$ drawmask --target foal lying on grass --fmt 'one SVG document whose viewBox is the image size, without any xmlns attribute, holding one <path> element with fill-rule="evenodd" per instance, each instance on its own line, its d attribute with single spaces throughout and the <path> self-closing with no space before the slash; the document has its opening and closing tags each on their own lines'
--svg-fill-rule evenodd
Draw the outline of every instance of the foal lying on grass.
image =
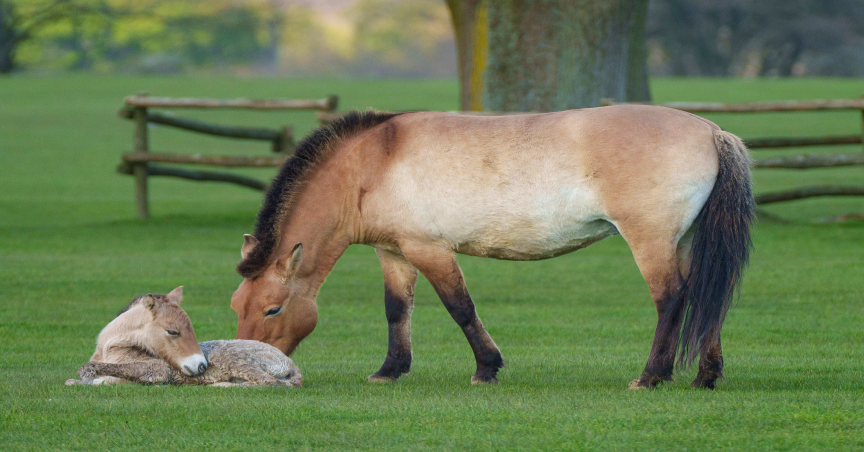
<svg viewBox="0 0 864 452">
<path fill-rule="evenodd" d="M 65 384 L 120 384 L 130 382 L 142 384 L 207 385 L 224 387 L 265 385 L 270 386 L 301 387 L 302 377 L 292 360 L 274 347 L 261 342 L 249 340 L 220 340 L 197 343 L 189 316 L 179 306 L 182 296 L 182 285 L 167 295 L 148 294 L 136 298 L 111 322 L 99 333 L 96 350 L 90 361 L 79 369 L 80 380 L 69 379 Z"/>
</svg>

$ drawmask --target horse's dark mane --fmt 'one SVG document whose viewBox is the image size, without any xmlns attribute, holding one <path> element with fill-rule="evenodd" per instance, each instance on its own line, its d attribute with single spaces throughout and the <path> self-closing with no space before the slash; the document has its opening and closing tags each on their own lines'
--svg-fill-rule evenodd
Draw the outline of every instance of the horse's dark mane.
<svg viewBox="0 0 864 452">
<path fill-rule="evenodd" d="M 327 158 L 337 142 L 355 136 L 360 133 L 383 123 L 399 114 L 369 111 L 352 111 L 330 124 L 322 127 L 309 134 L 298 146 L 295 153 L 281 168 L 266 192 L 261 209 L 257 217 L 254 235 L 258 242 L 255 247 L 237 267 L 238 273 L 245 278 L 254 278 L 263 270 L 279 241 L 281 225 L 289 212 L 294 194 L 315 167 Z"/>
</svg>

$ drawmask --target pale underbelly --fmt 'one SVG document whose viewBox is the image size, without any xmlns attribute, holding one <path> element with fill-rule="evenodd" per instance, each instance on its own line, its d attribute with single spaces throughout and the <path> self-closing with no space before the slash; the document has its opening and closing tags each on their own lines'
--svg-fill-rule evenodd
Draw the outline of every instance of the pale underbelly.
<svg viewBox="0 0 864 452">
<path fill-rule="evenodd" d="M 496 259 L 525 261 L 546 259 L 555 257 L 575 251 L 610 236 L 618 234 L 617 230 L 613 224 L 604 220 L 596 220 L 591 222 L 579 224 L 569 228 L 553 232 L 514 228 L 509 230 L 498 228 L 492 228 L 488 230 L 479 231 L 470 238 L 463 238 L 455 243 L 454 249 L 457 253 L 480 257 L 487 257 Z"/>
</svg>

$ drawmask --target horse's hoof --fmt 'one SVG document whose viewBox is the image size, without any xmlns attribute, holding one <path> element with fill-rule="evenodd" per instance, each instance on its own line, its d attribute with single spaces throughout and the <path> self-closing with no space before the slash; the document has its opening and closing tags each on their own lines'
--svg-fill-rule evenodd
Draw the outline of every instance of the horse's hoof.
<svg viewBox="0 0 864 452">
<path fill-rule="evenodd" d="M 642 382 L 640 378 L 638 378 L 631 381 L 628 386 L 628 389 L 631 390 L 649 389 L 651 388 L 647 384 Z"/>
<path fill-rule="evenodd" d="M 691 387 L 699 389 L 703 389 L 714 390 L 716 387 L 716 380 L 702 380 L 698 378 L 691 383 Z"/>
<path fill-rule="evenodd" d="M 376 374 L 368 376 L 368 381 L 372 383 L 392 383 L 397 381 L 397 377 L 388 376 L 384 376 Z"/>
<path fill-rule="evenodd" d="M 476 376 L 472 376 L 471 380 L 471 384 L 473 385 L 484 384 L 497 384 L 500 382 L 494 377 L 479 377 L 475 375 Z"/>
</svg>

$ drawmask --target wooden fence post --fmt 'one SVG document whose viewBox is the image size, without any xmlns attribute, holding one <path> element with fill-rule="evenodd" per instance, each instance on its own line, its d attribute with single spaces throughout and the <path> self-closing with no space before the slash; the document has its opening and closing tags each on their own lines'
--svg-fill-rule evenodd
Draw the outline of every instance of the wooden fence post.
<svg viewBox="0 0 864 452">
<path fill-rule="evenodd" d="M 148 174 L 146 161 L 133 165 L 133 173 L 135 178 L 137 210 L 138 216 L 143 219 L 149 218 L 148 192 L 147 180 Z M 149 152 L 148 142 L 147 119 L 147 107 L 134 107 L 134 114 L 135 127 L 134 136 L 134 149 L 136 153 L 144 153 Z"/>
<path fill-rule="evenodd" d="M 862 150 L 864 150 L 864 108 L 863 108 L 859 111 L 861 112 L 862 126 Z M 861 98 L 864 99 L 864 95 L 862 95 Z"/>
</svg>

